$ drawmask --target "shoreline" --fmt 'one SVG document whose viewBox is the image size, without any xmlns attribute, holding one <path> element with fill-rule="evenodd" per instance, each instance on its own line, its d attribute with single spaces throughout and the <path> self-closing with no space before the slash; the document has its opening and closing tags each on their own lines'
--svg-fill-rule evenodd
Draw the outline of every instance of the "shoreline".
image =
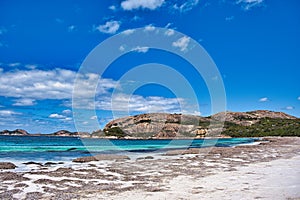
<svg viewBox="0 0 300 200">
<path fill-rule="evenodd" d="M 52 163 L 40 165 L 33 163 L 26 165 L 27 171 L 19 171 L 12 169 L 0 170 L 0 199 L 7 199 L 107 199 L 131 199 L 135 197 L 139 199 L 160 199 L 171 198 L 194 199 L 213 199 L 217 198 L 230 199 L 238 199 L 238 197 L 246 197 L 243 199 L 252 199 L 258 197 L 263 197 L 263 192 L 269 193 L 265 198 L 282 199 L 300 197 L 300 194 L 287 189 L 283 191 L 286 197 L 278 196 L 274 188 L 274 196 L 267 189 L 263 188 L 263 184 L 284 182 L 286 185 L 293 184 L 297 191 L 300 191 L 300 181 L 291 178 L 299 175 L 298 168 L 300 161 L 300 137 L 267 137 L 268 142 L 262 142 L 257 145 L 243 145 L 232 148 L 224 147 L 211 147 L 198 149 L 193 152 L 178 152 L 172 155 L 165 153 L 155 155 L 147 154 L 140 154 L 130 159 L 103 160 L 80 163 L 69 162 L 64 164 Z M 288 168 L 282 172 L 284 176 L 280 176 L 280 166 Z M 239 182 L 239 176 L 246 182 Z M 233 181 L 231 177 L 236 177 Z M 260 191 L 259 195 L 256 191 Z"/>
</svg>

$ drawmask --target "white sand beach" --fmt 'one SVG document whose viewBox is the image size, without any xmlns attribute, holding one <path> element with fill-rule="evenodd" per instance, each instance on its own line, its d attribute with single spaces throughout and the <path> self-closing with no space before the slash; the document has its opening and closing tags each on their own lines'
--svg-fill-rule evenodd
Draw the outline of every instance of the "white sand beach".
<svg viewBox="0 0 300 200">
<path fill-rule="evenodd" d="M 219 171 L 214 175 L 206 176 L 202 178 L 195 179 L 191 176 L 179 176 L 171 180 L 168 185 L 168 191 L 158 192 L 147 192 L 140 190 L 127 191 L 118 195 L 111 197 L 111 199 L 119 200 L 130 199 L 158 200 L 169 199 L 185 199 L 189 200 L 210 199 L 236 200 L 245 199 L 291 199 L 300 199 L 300 156 L 296 156 L 289 159 L 280 159 L 268 162 L 257 163 L 244 167 L 236 167 L 236 171 Z M 103 195 L 99 195 L 90 195 L 87 199 L 98 199 L 103 197 Z"/>
<path fill-rule="evenodd" d="M 185 150 L 177 150 L 152 156 L 140 154 L 140 158 L 135 156 L 128 159 L 117 159 L 107 156 L 98 156 L 104 160 L 82 162 L 44 163 L 34 163 L 26 164 L 14 163 L 18 167 L 14 169 L 0 169 L 0 199 L 47 199 L 51 200 L 78 199 L 123 199 L 143 199 L 147 200 L 158 199 L 231 199 L 290 199 L 300 199 L 300 137 L 287 137 L 285 138 L 268 138 L 260 144 L 231 147 L 216 147 Z"/>
</svg>

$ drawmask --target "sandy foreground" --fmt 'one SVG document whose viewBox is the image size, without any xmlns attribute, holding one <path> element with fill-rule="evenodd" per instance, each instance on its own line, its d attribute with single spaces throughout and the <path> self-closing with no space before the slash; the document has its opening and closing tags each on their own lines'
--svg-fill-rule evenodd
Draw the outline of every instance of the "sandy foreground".
<svg viewBox="0 0 300 200">
<path fill-rule="evenodd" d="M 141 154 L 130 156 L 131 160 L 105 160 L 82 163 L 33 163 L 24 165 L 15 163 L 19 167 L 15 169 L 0 169 L 0 199 L 123 199 L 232 199 L 300 199 L 300 138 L 289 138 L 267 138 L 268 142 L 264 141 L 257 145 L 238 146 L 233 148 L 225 148 L 221 147 L 196 149 L 185 151 L 175 151 L 150 155 Z"/>
</svg>

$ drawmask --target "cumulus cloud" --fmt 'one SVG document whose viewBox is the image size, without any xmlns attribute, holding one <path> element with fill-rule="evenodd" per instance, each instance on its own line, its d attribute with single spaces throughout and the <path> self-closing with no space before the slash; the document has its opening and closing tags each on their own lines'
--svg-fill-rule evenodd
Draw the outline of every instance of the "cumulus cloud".
<svg viewBox="0 0 300 200">
<path fill-rule="evenodd" d="M 266 102 L 270 100 L 266 97 L 262 97 L 264 98 L 260 98 L 259 101 L 260 102 Z"/>
<path fill-rule="evenodd" d="M 128 29 L 124 31 L 121 33 L 125 35 L 129 35 L 133 33 L 134 33 L 135 30 L 133 29 Z"/>
<path fill-rule="evenodd" d="M 54 114 L 51 114 L 48 116 L 49 118 L 58 120 L 64 122 L 69 122 L 73 120 L 73 118 L 71 117 L 67 117 L 67 116 L 56 113 L 52 113 Z"/>
<path fill-rule="evenodd" d="M 152 25 L 150 24 L 144 27 L 146 28 L 143 30 L 148 31 L 154 31 L 155 29 L 156 28 Z"/>
<path fill-rule="evenodd" d="M 63 110 L 62 113 L 68 115 L 72 113 L 73 112 L 69 109 L 65 109 L 67 110 Z"/>
<path fill-rule="evenodd" d="M 25 68 L 33 70 L 34 69 L 38 68 L 38 65 L 36 64 L 27 64 L 26 63 Z"/>
<path fill-rule="evenodd" d="M 35 101 L 32 99 L 17 99 L 15 103 L 14 102 L 13 106 L 30 106 L 35 105 Z"/>
<path fill-rule="evenodd" d="M 180 48 L 180 51 L 186 51 L 190 41 L 190 38 L 186 36 L 182 36 L 184 37 L 180 38 L 176 41 L 172 43 L 172 46 Z"/>
<path fill-rule="evenodd" d="M 76 30 L 76 26 L 74 25 L 70 25 L 68 28 L 68 32 L 72 32 Z"/>
<path fill-rule="evenodd" d="M 97 119 L 97 116 L 91 116 L 90 119 L 93 120 Z"/>
<path fill-rule="evenodd" d="M 119 93 L 121 94 L 117 94 L 112 97 L 105 99 L 103 99 L 96 101 L 96 106 L 98 109 L 105 110 L 121 111 L 144 112 L 180 112 L 180 103 L 184 103 L 184 100 L 181 98 L 168 98 L 157 96 L 151 96 L 145 97 L 138 95 L 131 95 L 125 94 Z"/>
<path fill-rule="evenodd" d="M 54 114 L 50 114 L 49 117 L 50 118 L 54 118 L 59 119 L 66 118 L 64 117 L 66 116 L 55 113 L 52 113 Z"/>
<path fill-rule="evenodd" d="M 143 9 L 147 9 L 154 10 L 162 6 L 164 2 L 164 0 L 126 0 L 121 3 L 121 7 L 125 10 Z"/>
<path fill-rule="evenodd" d="M 7 117 L 15 115 L 18 115 L 22 113 L 20 113 L 9 110 L 0 110 L 0 116 L 3 117 Z"/>
<path fill-rule="evenodd" d="M 148 52 L 149 48 L 150 47 L 142 47 L 138 46 L 134 48 L 131 50 L 134 51 L 141 53 L 145 53 Z"/>
<path fill-rule="evenodd" d="M 244 10 L 249 10 L 253 8 L 254 7 L 262 6 L 264 2 L 264 0 L 237 0 L 236 3 L 236 4 L 241 5 Z"/>
<path fill-rule="evenodd" d="M 120 51 L 125 51 L 125 48 L 122 44 L 119 48 Z"/>
<path fill-rule="evenodd" d="M 173 29 L 170 29 L 166 30 L 164 34 L 168 36 L 170 36 L 174 35 L 175 31 Z"/>
<path fill-rule="evenodd" d="M 108 7 L 110 10 L 115 11 L 116 10 L 116 6 L 114 5 L 112 5 Z"/>
<path fill-rule="evenodd" d="M 37 100 L 50 99 L 56 99 L 60 100 L 65 99 L 71 99 L 73 90 L 74 82 L 76 78 L 76 72 L 70 70 L 60 69 L 56 69 L 52 70 L 26 70 L 12 71 L 4 72 L 0 73 L 0 96 L 13 97 L 17 98 Z M 76 92 L 79 96 L 84 96 L 87 94 L 94 94 L 94 89 L 90 83 L 98 82 L 96 94 L 105 94 L 111 89 L 117 87 L 117 82 L 113 80 L 109 79 L 99 79 L 97 74 L 87 74 L 85 75 L 81 75 L 77 78 L 80 82 L 82 87 L 78 88 Z"/>
<path fill-rule="evenodd" d="M 13 63 L 6 64 L 10 67 L 17 67 L 21 65 L 21 63 L 17 62 Z"/>
<path fill-rule="evenodd" d="M 173 8 L 176 10 L 180 11 L 181 12 L 185 12 L 189 11 L 199 4 L 199 0 L 187 0 L 184 3 L 180 4 L 174 4 Z"/>
<path fill-rule="evenodd" d="M 74 119 L 70 117 L 66 117 L 59 120 L 66 122 L 69 122 L 73 120 Z"/>
<path fill-rule="evenodd" d="M 288 106 L 284 108 L 287 110 L 293 110 L 295 108 L 292 106 Z"/>
<path fill-rule="evenodd" d="M 98 25 L 100 26 L 96 27 L 96 30 L 101 31 L 99 32 L 110 34 L 114 34 L 119 30 L 120 26 L 120 22 L 118 21 L 108 21 L 103 25 Z"/>
</svg>

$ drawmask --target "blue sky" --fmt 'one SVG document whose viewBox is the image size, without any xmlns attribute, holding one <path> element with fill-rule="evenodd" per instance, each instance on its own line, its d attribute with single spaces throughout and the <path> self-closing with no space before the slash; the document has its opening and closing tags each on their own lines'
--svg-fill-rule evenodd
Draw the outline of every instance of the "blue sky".
<svg viewBox="0 0 300 200">
<path fill-rule="evenodd" d="M 48 1 L 33 1 L 1 0 L 0 5 L 0 129 L 10 129 L 23 128 L 33 133 L 41 132 L 48 133 L 62 129 L 75 130 L 73 119 L 72 93 L 77 72 L 85 58 L 98 44 L 115 35 L 129 29 L 143 28 L 150 30 L 159 27 L 180 32 L 199 43 L 208 53 L 214 61 L 221 75 L 226 94 L 227 111 L 245 111 L 263 109 L 285 112 L 300 117 L 300 58 L 300 4 L 298 0 L 217 0 L 213 1 L 203 0 L 134 0 Z M 172 112 L 181 112 L 206 116 L 212 113 L 210 94 L 204 81 L 185 60 L 171 53 L 141 46 L 129 53 L 118 58 L 106 69 L 101 78 L 91 75 L 83 78 L 85 82 L 98 82 L 95 115 L 90 112 L 92 108 L 87 104 L 74 108 L 83 115 L 77 123 L 88 131 L 95 130 L 94 120 L 98 120 L 100 128 L 114 116 L 121 116 L 153 111 Z M 119 79 L 132 68 L 148 63 L 160 63 L 175 69 L 188 80 L 196 94 L 200 110 L 194 109 L 194 104 L 189 104 L 188 96 L 175 94 L 170 88 L 155 83 L 144 85 L 130 94 L 124 92 L 124 85 L 120 84 Z M 119 88 L 123 89 L 116 97 L 118 105 L 112 108 L 111 101 L 113 91 Z M 180 102 L 188 106 L 185 111 L 180 108 Z M 186 42 L 182 40 L 178 47 L 182 49 Z M 84 92 L 94 89 L 87 86 Z M 171 76 L 165 78 L 172 80 Z M 145 78 L 148 74 L 142 74 Z"/>
</svg>

